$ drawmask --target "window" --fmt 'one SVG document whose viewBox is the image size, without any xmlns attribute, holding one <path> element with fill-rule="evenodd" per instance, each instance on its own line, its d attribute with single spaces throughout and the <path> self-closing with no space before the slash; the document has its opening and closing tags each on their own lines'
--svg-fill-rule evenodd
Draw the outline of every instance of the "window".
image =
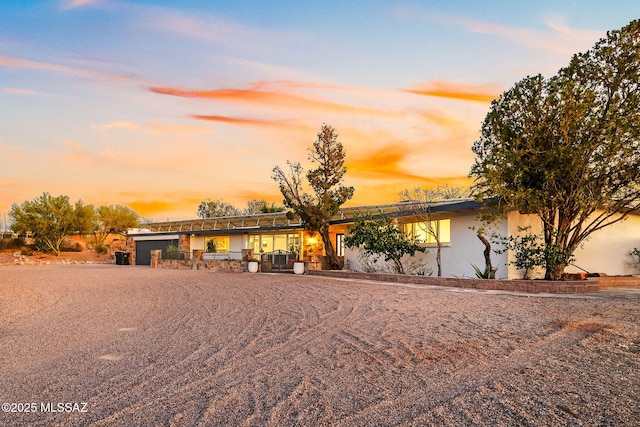
<svg viewBox="0 0 640 427">
<path fill-rule="evenodd" d="M 344 256 L 344 243 L 343 238 L 344 240 L 344 234 L 336 234 L 336 255 L 339 256 Z"/>
<path fill-rule="evenodd" d="M 271 252 L 276 250 L 280 250 L 290 252 L 299 253 L 300 247 L 300 233 L 290 233 L 288 234 L 277 234 L 249 235 L 248 248 L 253 249 L 256 254 L 260 252 Z"/>
<path fill-rule="evenodd" d="M 437 220 L 426 222 L 421 222 L 407 223 L 403 225 L 405 233 L 411 238 L 421 243 L 432 244 L 437 244 L 437 240 L 436 235 L 438 237 L 441 243 L 450 243 L 451 238 L 450 233 L 450 219 L 443 219 L 441 220 Z"/>
<path fill-rule="evenodd" d="M 205 251 L 210 253 L 215 252 L 228 252 L 230 249 L 230 236 L 211 236 L 205 238 Z"/>
</svg>

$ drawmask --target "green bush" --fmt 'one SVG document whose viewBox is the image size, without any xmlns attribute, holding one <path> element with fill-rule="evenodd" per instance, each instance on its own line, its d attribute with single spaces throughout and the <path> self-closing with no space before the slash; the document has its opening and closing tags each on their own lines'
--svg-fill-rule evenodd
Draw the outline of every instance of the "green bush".
<svg viewBox="0 0 640 427">
<path fill-rule="evenodd" d="M 635 265 L 638 268 L 640 268 L 640 251 L 638 248 L 634 248 L 633 251 L 631 251 L 630 255 L 634 257 Z"/>
<path fill-rule="evenodd" d="M 529 233 L 530 227 L 518 227 L 518 232 L 528 232 L 525 235 L 511 236 L 505 242 L 508 249 L 513 251 L 515 260 L 510 262 L 510 264 L 523 271 L 523 279 L 528 279 L 531 271 L 537 267 L 543 267 L 547 272 L 553 270 L 560 266 L 565 267 L 574 261 L 574 255 L 570 252 L 565 251 L 557 246 L 545 246 L 542 237 Z M 498 253 L 504 252 L 502 251 L 495 251 Z"/>
<path fill-rule="evenodd" d="M 175 260 L 179 259 L 179 248 L 173 245 L 169 245 L 166 249 L 166 258 L 169 259 Z"/>
</svg>

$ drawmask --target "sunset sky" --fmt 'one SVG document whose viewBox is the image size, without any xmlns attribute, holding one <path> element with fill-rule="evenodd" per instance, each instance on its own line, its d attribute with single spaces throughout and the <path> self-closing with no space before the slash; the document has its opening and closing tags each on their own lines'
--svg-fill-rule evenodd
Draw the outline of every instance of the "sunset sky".
<svg viewBox="0 0 640 427">
<path fill-rule="evenodd" d="M 473 159 L 471 148 L 492 100 L 528 74 L 553 75 L 570 60 L 572 54 L 590 49 L 608 30 L 617 29 L 640 17 L 639 0 L 595 1 L 455 1 L 229 1 L 19 0 L 0 4 L 0 222 L 14 204 L 35 198 L 45 191 L 96 205 L 125 204 L 151 220 L 195 218 L 199 202 L 207 198 L 221 198 L 242 208 L 253 197 L 280 203 L 282 199 L 270 171 L 292 159 L 308 165 L 306 153 L 324 122 L 335 127 L 347 153 L 347 183 L 357 189 L 350 205 L 396 202 L 398 191 L 416 186 L 431 187 L 441 183 L 464 184 Z"/>
</svg>

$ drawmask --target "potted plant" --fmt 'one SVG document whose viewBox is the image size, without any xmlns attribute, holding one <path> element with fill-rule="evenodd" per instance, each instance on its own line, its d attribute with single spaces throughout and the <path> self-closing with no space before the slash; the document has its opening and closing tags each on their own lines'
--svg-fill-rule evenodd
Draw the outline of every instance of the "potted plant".
<svg viewBox="0 0 640 427">
<path fill-rule="evenodd" d="M 248 272 L 253 273 L 257 273 L 259 270 L 259 262 L 258 260 L 254 258 L 255 259 L 249 259 L 248 262 Z"/>
<path fill-rule="evenodd" d="M 299 260 L 295 260 L 293 264 L 293 268 L 294 274 L 304 274 L 305 270 L 305 264 L 304 262 Z"/>
</svg>

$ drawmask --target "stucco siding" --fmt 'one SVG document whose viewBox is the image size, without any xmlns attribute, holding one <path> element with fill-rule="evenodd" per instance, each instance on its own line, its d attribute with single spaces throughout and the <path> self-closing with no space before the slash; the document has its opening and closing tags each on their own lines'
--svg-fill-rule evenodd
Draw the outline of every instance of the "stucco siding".
<svg viewBox="0 0 640 427">
<path fill-rule="evenodd" d="M 640 248 L 640 217 L 636 215 L 631 215 L 627 219 L 595 232 L 575 252 L 576 260 L 575 265 L 589 272 L 605 273 L 609 275 L 624 275 L 640 273 L 633 263 L 633 259 L 630 253 L 634 248 Z M 570 272 L 582 271 L 570 265 L 565 271 Z"/>
<path fill-rule="evenodd" d="M 608 275 L 624 275 L 640 273 L 633 263 L 633 258 L 628 254 L 636 247 L 640 248 L 640 215 L 631 215 L 625 220 L 611 225 L 593 233 L 575 252 L 575 260 L 572 266 L 568 266 L 565 271 L 569 273 L 574 273 L 585 271 L 592 273 L 604 273 Z M 509 214 L 509 235 L 518 235 L 518 227 L 531 226 L 531 233 L 542 235 L 542 225 L 538 216 L 521 214 L 515 211 Z M 509 278 L 514 279 L 522 277 L 522 272 L 517 270 L 514 266 L 509 266 Z M 533 279 L 543 277 L 544 273 L 543 269 L 536 269 L 534 274 L 530 275 Z M 509 258 L 513 260 L 513 253 L 509 253 Z"/>
<path fill-rule="evenodd" d="M 472 266 L 473 263 L 483 270 L 485 261 L 483 254 L 484 246 L 470 227 L 478 225 L 476 214 L 451 217 L 451 242 L 443 245 L 441 257 L 442 261 L 442 277 L 475 277 L 475 272 Z M 436 260 L 437 246 L 429 245 L 427 254 L 417 253 L 411 260 L 408 256 L 403 260 L 406 265 L 423 266 L 432 271 L 433 276 L 437 275 L 437 265 Z M 363 267 L 358 257 L 359 251 L 345 248 L 345 267 L 354 271 L 363 271 Z M 507 278 L 507 254 L 499 255 L 492 252 L 492 262 L 494 267 L 498 267 L 497 278 Z M 506 223 L 499 225 L 497 231 L 501 233 L 506 233 Z M 376 265 L 380 268 L 384 263 L 384 259 L 380 259 Z"/>
<path fill-rule="evenodd" d="M 485 248 L 483 243 L 479 240 L 474 230 L 469 227 L 477 227 L 481 225 L 475 213 L 474 214 L 462 216 L 456 216 L 451 219 L 451 243 L 448 248 L 443 248 L 442 260 L 443 268 L 443 276 L 448 277 L 476 277 L 472 264 L 484 271 L 485 262 L 483 252 Z M 493 251 L 498 248 L 492 242 L 492 250 L 491 254 L 492 266 L 497 267 L 496 278 L 507 278 L 507 254 L 497 254 Z M 497 225 L 490 231 L 502 234 L 506 233 L 506 223 L 502 222 Z"/>
</svg>

